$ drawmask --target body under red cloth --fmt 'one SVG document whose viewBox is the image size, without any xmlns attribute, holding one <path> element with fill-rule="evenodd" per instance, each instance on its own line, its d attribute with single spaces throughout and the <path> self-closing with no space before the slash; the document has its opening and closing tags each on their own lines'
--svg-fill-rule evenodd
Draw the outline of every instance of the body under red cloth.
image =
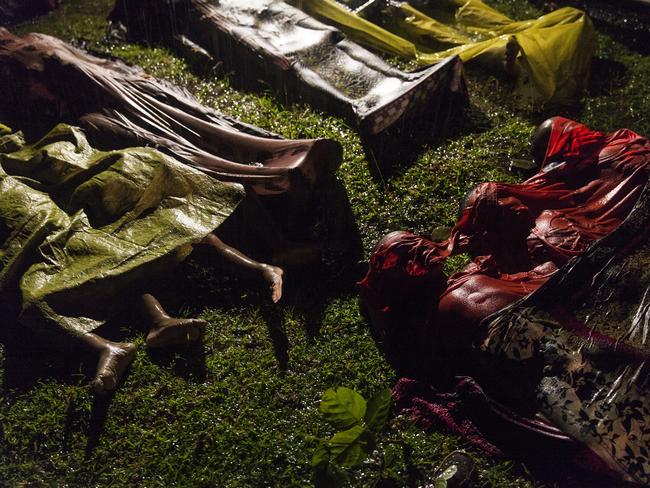
<svg viewBox="0 0 650 488">
<path fill-rule="evenodd" d="M 552 349 L 574 351 L 567 346 L 577 337 L 559 332 L 538 343 L 534 341 L 542 322 L 522 322 L 518 337 L 492 324 L 492 336 L 488 335 L 489 316 L 537 290 L 574 256 L 583 255 L 591 244 L 614 231 L 629 215 L 647 184 L 650 158 L 650 141 L 626 129 L 609 134 L 589 130 L 583 125 L 560 117 L 552 119 L 549 141 L 539 174 L 518 185 L 491 183 L 481 184 L 471 193 L 462 214 L 448 240 L 436 243 L 403 231 L 386 235 L 372 255 L 367 276 L 357 285 L 375 333 L 383 340 L 385 349 L 401 372 L 426 380 L 436 379 L 436 386 L 407 379 L 400 380 L 393 393 L 398 404 L 425 425 L 443 427 L 491 455 L 498 451 L 487 439 L 519 439 L 518 453 L 525 444 L 538 458 L 541 453 L 560 453 L 559 459 L 591 472 L 627 479 L 643 479 L 643 469 L 633 469 L 625 462 L 626 448 L 634 450 L 645 445 L 645 440 L 623 439 L 607 457 L 607 436 L 599 443 L 576 435 L 566 423 L 551 423 L 535 415 L 555 398 L 538 385 L 542 376 L 549 382 L 555 369 L 545 362 Z M 472 380 L 452 376 L 469 373 L 493 387 L 496 380 L 508 399 L 520 399 L 515 411 L 489 398 Z M 474 261 L 446 280 L 441 272 L 443 259 L 458 252 L 469 252 Z M 617 341 L 590 329 L 589 344 L 610 344 L 609 352 L 619 350 Z M 487 344 L 499 342 L 494 338 L 503 338 L 486 361 Z M 469 397 L 463 386 L 468 380 L 477 387 Z M 595 377 L 616 378 L 617 372 L 606 371 Z M 569 352 L 565 357 L 574 361 L 581 354 Z M 507 350 L 515 355 L 502 365 Z M 518 356 L 531 347 L 535 354 Z M 625 361 L 643 361 L 632 354 Z M 623 394 L 621 402 L 636 396 Z M 613 379 L 605 388 L 615 389 Z M 512 313 L 520 321 L 520 309 Z M 579 388 L 584 375 L 572 387 Z M 570 369 L 566 377 L 578 374 Z M 629 422 L 629 415 L 617 421 Z M 590 347 L 581 350 L 588 356 Z"/>
<path fill-rule="evenodd" d="M 650 141 L 625 128 L 609 134 L 591 130 L 582 124 L 557 116 L 552 121 L 548 146 L 540 172 L 521 184 L 483 183 L 469 195 L 465 208 L 447 241 L 433 242 L 406 232 L 396 232 L 384 237 L 372 255 L 368 273 L 357 286 L 369 313 L 373 327 L 383 336 L 396 332 L 396 328 L 411 328 L 398 334 L 414 335 L 421 354 L 449 357 L 470 346 L 482 319 L 536 290 L 570 259 L 584 252 L 590 244 L 612 232 L 627 216 L 647 182 L 650 157 Z M 462 270 L 444 282 L 441 273 L 441 263 L 447 256 L 467 251 L 474 260 Z"/>
</svg>

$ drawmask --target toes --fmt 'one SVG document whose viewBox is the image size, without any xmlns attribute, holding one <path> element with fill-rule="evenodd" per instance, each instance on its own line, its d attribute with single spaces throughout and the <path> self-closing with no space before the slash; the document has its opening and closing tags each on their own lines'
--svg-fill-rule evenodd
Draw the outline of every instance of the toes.
<svg viewBox="0 0 650 488">
<path fill-rule="evenodd" d="M 198 336 L 197 339 L 201 339 L 205 334 L 207 326 L 207 322 L 205 320 L 199 319 L 195 319 L 195 324 L 197 327 L 198 332 Z"/>
<path fill-rule="evenodd" d="M 272 294 L 272 299 L 273 303 L 276 303 L 281 299 L 282 295 L 282 289 L 280 284 L 279 283 L 275 283 L 271 288 Z"/>
<path fill-rule="evenodd" d="M 202 335 L 202 331 L 197 328 L 193 327 L 188 329 L 186 336 L 187 341 L 190 342 L 194 342 L 198 341 L 201 337 Z"/>
<path fill-rule="evenodd" d="M 191 319 L 191 323 L 199 329 L 203 331 L 207 326 L 207 321 L 206 321 L 202 319 Z"/>
<path fill-rule="evenodd" d="M 190 319 L 189 326 L 187 336 L 187 340 L 190 342 L 194 342 L 199 340 L 204 336 L 205 330 L 207 326 L 207 322 L 201 319 Z"/>
</svg>

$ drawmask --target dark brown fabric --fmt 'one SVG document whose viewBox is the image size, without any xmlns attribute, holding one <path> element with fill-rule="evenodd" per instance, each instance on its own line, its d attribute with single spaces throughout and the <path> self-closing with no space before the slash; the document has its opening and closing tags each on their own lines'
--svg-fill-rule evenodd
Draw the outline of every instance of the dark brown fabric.
<svg viewBox="0 0 650 488">
<path fill-rule="evenodd" d="M 221 180 L 242 183 L 260 194 L 276 194 L 296 189 L 314 188 L 330 179 L 341 162 L 342 151 L 338 143 L 329 139 L 288 140 L 234 120 L 201 105 L 187 92 L 146 75 L 140 68 L 129 66 L 119 60 L 99 58 L 51 36 L 33 33 L 21 38 L 4 29 L 0 29 L 0 79 L 4 93 L 0 100 L 0 117 L 16 123 L 18 127 L 50 126 L 61 121 L 83 124 L 91 134 L 95 133 L 113 145 L 151 145 Z"/>
</svg>

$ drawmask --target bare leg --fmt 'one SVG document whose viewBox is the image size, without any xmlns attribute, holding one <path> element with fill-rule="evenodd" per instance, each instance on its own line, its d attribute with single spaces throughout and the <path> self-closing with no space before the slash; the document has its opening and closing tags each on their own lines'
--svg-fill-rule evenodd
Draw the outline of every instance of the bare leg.
<svg viewBox="0 0 650 488">
<path fill-rule="evenodd" d="M 136 348 L 132 343 L 120 343 L 109 341 L 95 334 L 88 333 L 81 336 L 82 342 L 97 352 L 98 356 L 97 371 L 92 384 L 95 392 L 100 395 L 105 395 L 115 390 L 128 366 L 134 360 Z"/>
<path fill-rule="evenodd" d="M 205 320 L 195 319 L 181 319 L 169 317 L 156 298 L 149 294 L 142 295 L 142 304 L 145 315 L 151 323 L 151 328 L 146 338 L 146 345 L 149 347 L 163 347 L 190 343 L 200 340 L 204 335 L 206 324 Z"/>
<path fill-rule="evenodd" d="M 212 247 L 225 259 L 231 263 L 259 274 L 268 283 L 271 293 L 272 302 L 276 303 L 282 298 L 282 288 L 284 271 L 279 267 L 259 262 L 252 259 L 235 249 L 224 243 L 215 234 L 210 234 L 201 242 Z"/>
</svg>

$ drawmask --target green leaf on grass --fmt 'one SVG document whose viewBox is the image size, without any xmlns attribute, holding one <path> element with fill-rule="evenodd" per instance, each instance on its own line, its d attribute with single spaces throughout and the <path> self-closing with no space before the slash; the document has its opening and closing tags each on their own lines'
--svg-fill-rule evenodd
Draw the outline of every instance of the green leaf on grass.
<svg viewBox="0 0 650 488">
<path fill-rule="evenodd" d="M 438 477 L 438 479 L 441 479 L 447 481 L 449 480 L 457 473 L 458 469 L 457 465 L 453 464 L 444 470 Z"/>
<path fill-rule="evenodd" d="M 329 449 L 332 457 L 340 466 L 351 467 L 358 465 L 367 457 L 368 453 L 366 452 L 367 440 L 364 435 L 366 431 L 364 427 L 360 425 L 355 425 L 349 429 L 339 432 L 332 437 L 329 442 Z"/>
<path fill-rule="evenodd" d="M 321 440 L 319 444 L 314 452 L 312 459 L 312 467 L 316 468 L 326 466 L 329 462 L 330 458 L 330 454 L 328 446 L 325 441 Z"/>
<path fill-rule="evenodd" d="M 367 404 L 367 408 L 364 421 L 369 430 L 376 433 L 380 431 L 385 424 L 389 414 L 391 405 L 391 393 L 389 389 L 384 389 L 370 399 Z"/>
<path fill-rule="evenodd" d="M 339 429 L 346 429 L 358 423 L 363 419 L 366 412 L 366 401 L 360 394 L 346 387 L 339 387 L 335 390 L 331 389 L 326 390 L 323 394 L 320 406 L 320 410 L 326 420 Z"/>
</svg>

